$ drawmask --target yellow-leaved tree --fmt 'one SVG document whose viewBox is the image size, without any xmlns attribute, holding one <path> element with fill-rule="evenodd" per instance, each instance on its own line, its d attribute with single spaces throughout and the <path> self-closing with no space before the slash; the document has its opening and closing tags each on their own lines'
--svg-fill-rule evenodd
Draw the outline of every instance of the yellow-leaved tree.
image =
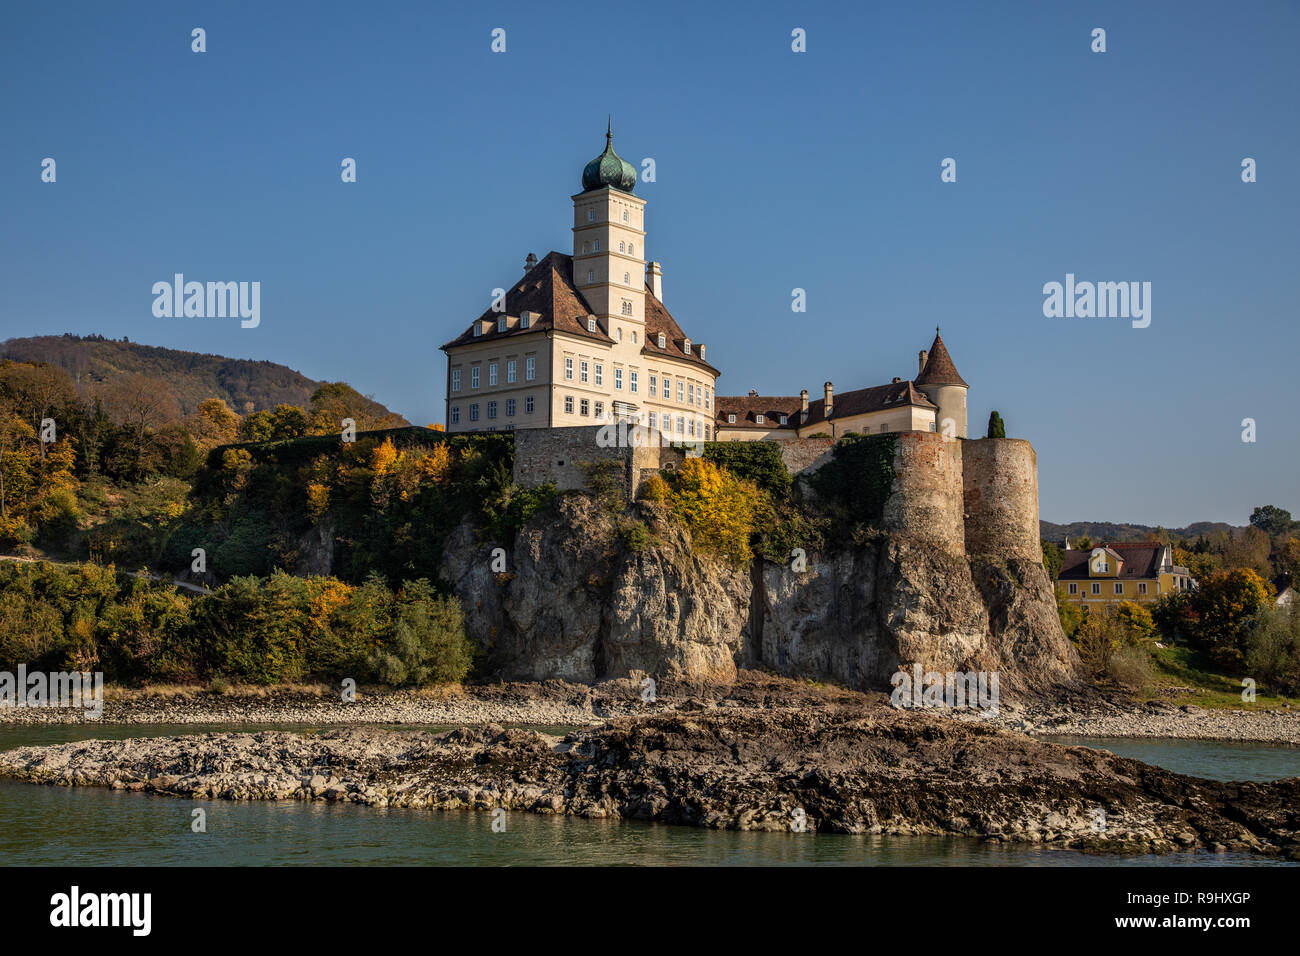
<svg viewBox="0 0 1300 956">
<path fill-rule="evenodd" d="M 745 563 L 753 559 L 750 543 L 759 496 L 758 488 L 751 482 L 739 479 L 730 472 L 701 458 L 687 458 L 673 479 L 669 500 L 674 512 L 684 520 L 690 530 L 693 544 L 699 550 L 716 552 L 737 563 Z"/>
</svg>

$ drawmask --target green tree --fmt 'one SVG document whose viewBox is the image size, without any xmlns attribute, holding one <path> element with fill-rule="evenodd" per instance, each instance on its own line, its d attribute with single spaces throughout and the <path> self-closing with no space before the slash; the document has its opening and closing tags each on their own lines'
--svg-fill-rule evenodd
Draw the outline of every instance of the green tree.
<svg viewBox="0 0 1300 956">
<path fill-rule="evenodd" d="M 1275 537 L 1291 529 L 1293 523 L 1290 512 L 1272 505 L 1265 505 L 1254 509 L 1249 520 L 1251 525 L 1263 531 L 1271 538 Z"/>
<path fill-rule="evenodd" d="M 987 433 L 987 438 L 1006 438 L 1005 425 L 998 411 L 994 410 L 990 415 Z"/>
</svg>

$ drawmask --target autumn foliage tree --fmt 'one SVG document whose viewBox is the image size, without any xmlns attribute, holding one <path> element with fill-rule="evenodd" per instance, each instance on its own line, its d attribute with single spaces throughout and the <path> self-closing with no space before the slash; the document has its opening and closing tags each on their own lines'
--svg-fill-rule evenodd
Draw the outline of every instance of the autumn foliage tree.
<svg viewBox="0 0 1300 956">
<path fill-rule="evenodd" d="M 738 478 L 725 469 L 702 458 L 687 458 L 670 480 L 669 502 L 675 514 L 682 518 L 691 532 L 693 545 L 703 551 L 713 551 L 738 564 L 748 562 L 753 557 L 750 542 L 759 503 L 759 491 L 753 483 Z"/>
</svg>

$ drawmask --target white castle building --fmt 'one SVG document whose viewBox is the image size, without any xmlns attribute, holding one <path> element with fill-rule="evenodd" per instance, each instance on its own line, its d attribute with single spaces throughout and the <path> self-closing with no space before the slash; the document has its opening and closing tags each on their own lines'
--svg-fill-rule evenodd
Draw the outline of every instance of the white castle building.
<svg viewBox="0 0 1300 956">
<path fill-rule="evenodd" d="M 573 196 L 573 254 L 552 251 L 539 260 L 529 253 L 523 276 L 461 334 L 441 347 L 448 359 L 446 429 L 451 432 L 570 427 L 624 421 L 648 426 L 672 441 L 786 439 L 822 434 L 838 437 L 848 432 L 941 431 L 952 437 L 967 437 L 966 384 L 937 332 L 930 349 L 919 353 L 917 378 L 836 394 L 828 381 L 821 398 L 810 402 L 806 388 L 797 396 L 715 396 L 718 369 L 706 359 L 706 345 L 689 337 L 663 304 L 661 263 L 646 260 L 645 200 L 634 195 L 637 171 L 612 150 L 612 131 L 607 129 L 605 150 L 583 168 L 582 191 Z"/>
</svg>

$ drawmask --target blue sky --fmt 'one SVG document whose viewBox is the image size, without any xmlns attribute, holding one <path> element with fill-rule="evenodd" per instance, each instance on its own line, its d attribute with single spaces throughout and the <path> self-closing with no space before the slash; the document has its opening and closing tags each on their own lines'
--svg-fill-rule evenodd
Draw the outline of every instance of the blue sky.
<svg viewBox="0 0 1300 956">
<path fill-rule="evenodd" d="M 1297 422 L 1297 199 L 1300 4 L 1158 3 L 624 4 L 308 4 L 132 2 L 7 5 L 0 35 L 0 337 L 77 332 L 287 364 L 316 379 L 343 379 L 421 424 L 443 419 L 445 358 L 438 348 L 485 308 L 490 290 L 519 276 L 527 252 L 571 251 L 570 204 L 583 165 L 602 149 L 606 113 L 613 113 L 616 150 L 633 164 L 654 157 L 658 181 L 636 186 L 647 203 L 647 257 L 663 262 L 665 303 L 721 370 L 720 393 L 794 394 L 832 379 L 839 391 L 911 376 L 937 325 L 968 382 L 972 433 L 998 408 L 1012 435 L 1031 439 L 1038 452 L 1042 517 L 1181 525 L 1198 519 L 1244 523 L 1254 505 L 1272 503 L 1300 513 L 1300 426 Z M 178 271 L 193 279 L 261 281 L 261 326 L 243 330 L 236 319 L 155 319 L 150 288 Z M 1152 322 L 1044 318 L 1042 286 L 1071 272 L 1081 280 L 1152 282 Z M 341 158 L 357 159 L 358 183 L 340 183 Z M 940 183 L 942 158 L 957 159 L 957 183 Z M 1090 52 L 1092 28 L 1107 29 L 1107 53 Z M 1258 161 L 1258 183 L 1240 181 L 1242 158 Z M 58 182 L 40 182 L 40 161 L 56 158 Z M 792 288 L 807 289 L 808 312 L 791 313 Z M 190 30 L 206 29 L 208 52 L 191 53 Z M 494 27 L 506 28 L 507 53 L 490 52 Z M 807 53 L 791 52 L 793 28 L 807 30 Z M 1240 440 L 1245 417 L 1257 421 L 1257 442 Z"/>
</svg>

